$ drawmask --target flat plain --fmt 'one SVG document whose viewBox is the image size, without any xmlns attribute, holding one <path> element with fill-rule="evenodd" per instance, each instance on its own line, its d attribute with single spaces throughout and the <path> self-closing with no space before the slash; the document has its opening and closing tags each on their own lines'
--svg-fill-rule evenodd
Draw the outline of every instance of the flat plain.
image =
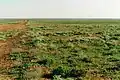
<svg viewBox="0 0 120 80">
<path fill-rule="evenodd" d="M 29 19 L 25 20 L 15 19 L 17 20 L 11 19 L 13 20 L 0 20 L 0 80 L 120 80 L 120 20 L 67 20 L 47 19 Z"/>
</svg>

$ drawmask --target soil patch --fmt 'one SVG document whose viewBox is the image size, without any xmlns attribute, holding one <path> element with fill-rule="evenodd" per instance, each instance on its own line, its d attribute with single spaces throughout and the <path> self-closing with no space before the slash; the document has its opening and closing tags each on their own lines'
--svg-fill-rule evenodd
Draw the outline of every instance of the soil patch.
<svg viewBox="0 0 120 80">
<path fill-rule="evenodd" d="M 14 66 L 13 63 L 9 58 L 9 54 L 11 53 L 12 49 L 18 40 L 19 38 L 17 37 L 21 34 L 18 34 L 18 35 L 8 39 L 5 41 L 4 40 L 0 40 L 0 68 L 3 69 L 8 69 Z M 27 28 L 26 25 L 28 21 L 26 20 L 16 23 L 12 24 L 0 24 L 0 31 L 16 30 L 23 30 Z M 0 80 L 3 80 L 5 79 L 3 79 L 2 79 L 1 79 L 1 75 L 0 74 Z M 6 79 L 4 80 L 12 80 L 10 79 Z M 3 74 L 2 77 L 3 78 L 4 76 Z"/>
<path fill-rule="evenodd" d="M 4 31 L 13 30 L 25 29 L 28 22 L 28 20 L 23 20 L 23 21 L 11 24 L 0 24 L 0 31 Z"/>
</svg>

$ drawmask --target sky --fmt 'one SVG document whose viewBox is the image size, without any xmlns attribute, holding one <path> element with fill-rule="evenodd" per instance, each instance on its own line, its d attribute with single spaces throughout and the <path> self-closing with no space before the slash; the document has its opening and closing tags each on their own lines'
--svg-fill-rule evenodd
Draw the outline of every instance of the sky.
<svg viewBox="0 0 120 80">
<path fill-rule="evenodd" d="M 0 0 L 0 18 L 120 18 L 120 0 Z"/>
</svg>

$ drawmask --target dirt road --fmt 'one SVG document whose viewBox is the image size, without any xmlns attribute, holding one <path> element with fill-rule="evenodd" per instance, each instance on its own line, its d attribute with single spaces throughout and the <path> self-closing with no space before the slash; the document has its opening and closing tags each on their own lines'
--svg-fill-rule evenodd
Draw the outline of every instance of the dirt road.
<svg viewBox="0 0 120 80">
<path fill-rule="evenodd" d="M 10 38 L 7 40 L 6 41 L 0 40 L 0 68 L 4 68 L 7 69 L 13 66 L 13 62 L 12 61 L 8 59 L 10 52 L 12 51 L 13 43 L 15 44 L 14 40 L 15 42 L 15 38 L 13 37 L 14 38 Z M 22 30 L 28 28 L 26 27 L 28 20 L 24 20 L 17 23 L 13 24 L 1 24 L 0 27 L 0 31 L 1 31 L 4 32 L 2 31 L 16 30 Z M 9 80 L 13 80 L 11 79 L 6 79 Z M 3 75 L 2 77 L 4 77 Z M 1 80 L 1 76 L 0 79 Z"/>
</svg>

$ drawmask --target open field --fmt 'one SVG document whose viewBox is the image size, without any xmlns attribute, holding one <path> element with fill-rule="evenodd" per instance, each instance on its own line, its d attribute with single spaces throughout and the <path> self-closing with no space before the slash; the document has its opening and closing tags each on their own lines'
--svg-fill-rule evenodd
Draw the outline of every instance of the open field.
<svg viewBox="0 0 120 80">
<path fill-rule="evenodd" d="M 32 20 L 0 20 L 0 80 L 120 80 L 120 20 L 34 20 L 30 19 Z"/>
</svg>

